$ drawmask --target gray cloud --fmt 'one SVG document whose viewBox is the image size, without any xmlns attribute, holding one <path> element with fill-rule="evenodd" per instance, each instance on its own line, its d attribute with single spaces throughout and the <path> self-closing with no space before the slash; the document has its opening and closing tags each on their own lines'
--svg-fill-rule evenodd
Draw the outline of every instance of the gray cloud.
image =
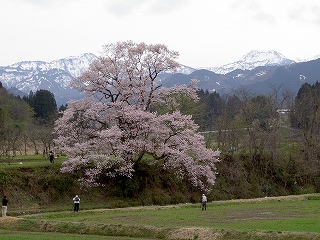
<svg viewBox="0 0 320 240">
<path fill-rule="evenodd" d="M 298 6 L 296 6 L 288 11 L 288 15 L 287 13 L 288 18 L 297 21 L 299 21 L 307 23 L 312 23 L 317 25 L 320 26 L 320 5 L 317 3 L 312 3 L 306 2 L 302 4 L 301 4 Z"/>
<path fill-rule="evenodd" d="M 262 11 L 258 11 L 260 12 L 255 13 L 252 18 L 253 19 L 261 22 L 265 22 L 272 25 L 276 23 L 277 21 L 275 16 L 269 13 Z"/>
<path fill-rule="evenodd" d="M 230 4 L 230 8 L 234 10 L 246 10 L 250 12 L 255 12 L 260 10 L 261 9 L 261 5 L 258 1 L 254 0 L 235 0 L 234 2 Z"/>
<path fill-rule="evenodd" d="M 24 3 L 31 4 L 35 6 L 42 7 L 55 7 L 62 6 L 69 2 L 76 2 L 76 0 L 15 0 L 15 1 Z"/>
<path fill-rule="evenodd" d="M 289 9 L 288 16 L 289 18 L 293 20 L 297 20 L 302 19 L 307 9 L 306 6 L 301 5 L 296 7 L 295 7 L 290 10 Z"/>
<path fill-rule="evenodd" d="M 317 25 L 318 26 L 320 26 L 320 6 L 318 5 L 313 5 L 311 8 L 311 10 L 313 14 L 313 23 Z"/>
<path fill-rule="evenodd" d="M 112 14 L 121 16 L 130 14 L 134 12 L 134 11 L 138 11 L 140 8 L 145 2 L 145 0 L 132 0 L 128 1 L 124 0 L 113 0 L 111 1 L 105 1 L 105 4 L 104 4 L 108 12 Z"/>
<path fill-rule="evenodd" d="M 105 0 L 104 4 L 108 12 L 114 15 L 119 16 L 131 15 L 132 14 L 138 12 L 142 14 L 158 14 L 170 12 L 183 7 L 188 4 L 189 0 L 181 0 L 177 1 L 169 0 L 129 0 L 131 1 L 125 0 Z"/>
<path fill-rule="evenodd" d="M 264 22 L 272 25 L 276 23 L 277 22 L 276 18 L 272 13 L 268 12 L 264 9 L 259 1 L 253 0 L 236 0 L 230 5 L 230 9 L 243 12 L 244 14 L 248 14 L 248 15 L 252 20 L 260 22 Z"/>
<path fill-rule="evenodd" d="M 158 13 L 175 11 L 175 10 L 183 8 L 191 1 L 189 0 L 181 0 L 177 1 L 169 0 L 153 0 L 149 6 L 149 9 L 151 13 Z"/>
</svg>

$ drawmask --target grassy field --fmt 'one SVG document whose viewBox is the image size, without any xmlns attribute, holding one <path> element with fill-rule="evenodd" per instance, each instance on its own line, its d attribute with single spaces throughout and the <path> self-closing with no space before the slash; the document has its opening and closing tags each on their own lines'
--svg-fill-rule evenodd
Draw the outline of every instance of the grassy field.
<svg viewBox="0 0 320 240">
<path fill-rule="evenodd" d="M 76 239 L 80 239 L 84 236 L 88 239 L 102 239 L 101 236 L 111 236 L 104 239 L 217 239 L 320 239 L 320 194 L 305 195 L 242 200 L 216 201 L 208 203 L 207 211 L 202 211 L 199 204 L 182 204 L 166 206 L 151 206 L 110 209 L 81 210 L 77 213 L 70 211 L 50 212 L 35 214 L 24 215 L 17 218 L 10 217 L 0 219 L 1 233 L 1 239 L 7 240 L 13 237 L 20 239 Z"/>
<path fill-rule="evenodd" d="M 18 156 L 7 158 L 9 157 L 1 157 L 0 160 L 0 168 L 5 169 L 15 168 L 26 167 L 39 167 L 46 166 L 50 163 L 47 155 L 39 154 L 37 155 L 16 155 Z M 67 158 L 64 156 L 59 156 L 55 158 L 55 163 L 59 165 Z"/>
<path fill-rule="evenodd" d="M 54 240 L 61 240 L 59 239 L 68 240 L 97 240 L 101 239 L 108 240 L 139 240 L 138 238 L 116 237 L 108 236 L 106 239 L 106 236 L 91 235 L 69 234 L 55 233 L 29 232 L 4 231 L 0 230 L 1 238 L 1 240 Z M 145 240 L 147 239 L 142 239 Z"/>
<path fill-rule="evenodd" d="M 20 239 L 25 240 L 77 239 L 142 240 L 162 239 L 175 240 L 194 239 L 227 240 L 233 239 L 242 240 L 252 239 L 265 240 L 273 239 L 277 240 L 308 239 L 313 240 L 320 239 L 320 193 L 316 194 L 300 195 L 293 196 L 221 201 L 215 201 L 208 203 L 207 211 L 202 211 L 199 204 L 186 203 L 166 206 L 145 206 L 122 208 L 107 207 L 108 203 L 92 196 L 81 195 L 81 200 L 80 212 L 76 213 L 72 212 L 72 203 L 69 198 L 66 205 L 65 199 L 59 199 L 58 203 L 37 205 L 33 207 L 22 207 L 18 205 L 14 208 L 12 202 L 9 206 L 8 218 L 0 218 L 0 240 Z M 8 159 L 0 159 L 0 166 L 6 176 L 20 168 L 45 169 L 46 174 L 53 174 L 58 169 L 65 158 L 60 156 L 55 160 L 55 164 L 51 165 L 47 157 L 42 155 L 20 156 Z M 36 174 L 22 171 L 26 180 L 29 174 Z M 126 206 L 133 206 L 131 203 Z M 125 206 L 122 202 L 121 206 Z"/>
</svg>

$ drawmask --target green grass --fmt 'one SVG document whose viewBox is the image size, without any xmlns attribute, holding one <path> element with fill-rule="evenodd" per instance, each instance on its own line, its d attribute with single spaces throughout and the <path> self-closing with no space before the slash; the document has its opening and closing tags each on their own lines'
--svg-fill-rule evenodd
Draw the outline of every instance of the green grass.
<svg viewBox="0 0 320 240">
<path fill-rule="evenodd" d="M 113 240 L 130 239 L 215 239 L 224 240 L 236 239 L 240 240 L 251 239 L 267 240 L 272 239 L 282 240 L 302 239 L 320 239 L 320 194 L 314 194 L 268 198 L 209 202 L 207 211 L 202 211 L 199 204 L 181 204 L 166 206 L 147 206 L 107 209 L 113 201 L 109 198 L 107 203 L 90 196 L 81 195 L 81 201 L 80 212 L 76 213 L 72 212 L 72 202 L 62 203 L 66 199 L 61 199 L 57 205 L 50 204 L 27 208 L 20 205 L 15 209 L 10 205 L 8 215 L 19 217 L 0 218 L 0 240 L 20 239 L 25 240 L 49 239 L 108 239 Z M 9 181 L 10 172 L 17 171 L 23 173 L 26 179 L 29 173 L 18 168 L 30 168 L 45 167 L 47 174 L 54 174 L 66 157 L 58 157 L 52 166 L 47 157 L 42 155 L 28 156 L 16 156 L 8 162 L 4 159 L 0 159 L 0 168 L 4 170 L 0 177 Z M 102 209 L 93 209 L 100 206 Z"/>
<path fill-rule="evenodd" d="M 209 203 L 206 211 L 202 211 L 199 204 L 182 204 L 166 206 L 151 206 L 109 209 L 81 210 L 77 214 L 71 211 L 51 212 L 27 215 L 16 218 L 16 222 L 4 228 L 8 230 L 29 231 L 31 237 L 26 239 L 39 239 L 32 235 L 40 231 L 59 233 L 66 237 L 61 239 L 74 239 L 71 237 L 85 235 L 89 237 L 97 235 L 96 239 L 100 239 L 100 235 L 108 236 L 127 237 L 122 239 L 129 239 L 134 237 L 142 239 L 201 239 L 210 236 L 207 240 L 215 236 L 219 239 L 289 239 L 320 239 L 320 193 L 307 195 L 228 201 L 217 201 Z M 50 233 L 47 239 L 53 239 Z M 41 232 L 36 234 L 42 236 Z"/>
<path fill-rule="evenodd" d="M 247 203 L 232 203 L 221 205 L 217 205 L 209 202 L 207 211 L 201 211 L 199 204 L 191 204 L 162 207 L 142 207 L 122 209 L 108 209 L 83 211 L 76 214 L 68 212 L 48 213 L 26 216 L 26 218 L 33 219 L 45 219 L 51 221 L 60 221 L 79 222 L 89 224 L 94 224 L 101 221 L 105 224 L 149 226 L 162 227 L 170 228 L 171 227 L 200 227 L 220 229 L 251 230 L 286 231 L 320 232 L 320 200 L 301 200 L 299 201 L 282 201 Z"/>
<path fill-rule="evenodd" d="M 18 168 L 25 167 L 29 167 L 33 168 L 34 167 L 41 167 L 49 165 L 50 163 L 48 156 L 41 154 L 37 154 L 39 155 L 18 155 L 14 157 L 7 158 L 3 157 L 0 158 L 0 168 L 5 169 Z M 54 164 L 60 166 L 63 161 L 67 159 L 66 158 L 65 156 L 60 156 L 55 158 Z"/>
<path fill-rule="evenodd" d="M 71 234 L 53 233 L 32 232 L 28 232 L 6 231 L 1 231 L 0 229 L 1 239 L 2 240 L 58 240 L 62 239 L 65 240 L 97 240 L 101 239 L 108 240 L 139 240 L 139 238 L 117 237 L 90 235 Z M 145 240 L 147 239 L 142 239 Z"/>
</svg>

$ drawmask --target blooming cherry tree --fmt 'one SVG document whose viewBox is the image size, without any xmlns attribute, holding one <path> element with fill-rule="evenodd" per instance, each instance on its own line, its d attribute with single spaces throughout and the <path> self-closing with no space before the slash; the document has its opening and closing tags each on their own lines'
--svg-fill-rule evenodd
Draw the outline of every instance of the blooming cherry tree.
<svg viewBox="0 0 320 240">
<path fill-rule="evenodd" d="M 207 190 L 215 183 L 215 164 L 218 160 L 220 152 L 206 148 L 203 136 L 197 133 L 198 127 L 193 121 L 191 116 L 181 114 L 178 110 L 178 104 L 173 97 L 177 94 L 182 94 L 194 100 L 198 99 L 194 85 L 188 86 L 183 85 L 170 88 L 165 88 L 158 84 L 158 75 L 163 72 L 176 70 L 179 65 L 175 60 L 178 56 L 177 52 L 169 50 L 166 46 L 161 44 L 149 45 L 142 43 L 138 44 L 130 41 L 104 45 L 104 54 L 90 66 L 88 70 L 72 82 L 73 87 L 85 93 L 85 98 L 75 101 L 70 101 L 61 118 L 56 121 L 55 130 L 56 136 L 55 143 L 57 148 L 68 155 L 68 160 L 63 163 L 61 171 L 71 173 L 75 172 L 79 173 L 82 184 L 89 186 L 95 186 L 100 184 L 99 177 L 104 176 L 114 177 L 118 175 L 132 177 L 135 171 L 135 165 L 140 161 L 148 158 L 149 164 L 157 164 L 166 170 L 173 170 L 178 177 L 187 178 L 196 187 Z M 171 109 L 165 114 L 151 111 L 153 105 L 170 103 Z M 171 107 L 176 105 L 176 109 Z"/>
</svg>

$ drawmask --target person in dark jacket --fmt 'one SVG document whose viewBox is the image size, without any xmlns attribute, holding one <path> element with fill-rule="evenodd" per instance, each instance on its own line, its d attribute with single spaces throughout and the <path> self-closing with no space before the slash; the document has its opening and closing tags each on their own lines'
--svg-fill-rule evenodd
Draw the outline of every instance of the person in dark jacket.
<svg viewBox="0 0 320 240">
<path fill-rule="evenodd" d="M 50 163 L 54 163 L 54 155 L 53 151 L 50 151 L 49 153 L 49 157 Z"/>
<path fill-rule="evenodd" d="M 7 208 L 8 200 L 6 196 L 4 196 L 2 200 L 2 217 L 6 217 L 7 212 Z"/>
</svg>

